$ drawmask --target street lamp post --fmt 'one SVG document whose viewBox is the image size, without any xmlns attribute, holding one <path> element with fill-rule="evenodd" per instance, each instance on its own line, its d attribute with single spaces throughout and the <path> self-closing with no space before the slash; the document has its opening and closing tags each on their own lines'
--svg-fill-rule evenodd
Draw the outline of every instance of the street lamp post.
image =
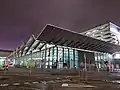
<svg viewBox="0 0 120 90">
<path fill-rule="evenodd" d="M 86 54 L 85 52 L 84 55 L 84 69 L 83 73 L 84 71 L 84 77 L 86 81 L 86 75 L 87 67 Z"/>
<path fill-rule="evenodd" d="M 29 71 L 30 75 L 32 71 L 31 69 L 32 57 L 32 50 L 31 52 L 31 58 L 29 66 L 30 66 L 29 69 L 30 67 Z"/>
<path fill-rule="evenodd" d="M 84 63 L 85 67 L 84 68 L 86 72 L 87 70 L 86 59 L 86 54 L 84 52 Z"/>
</svg>

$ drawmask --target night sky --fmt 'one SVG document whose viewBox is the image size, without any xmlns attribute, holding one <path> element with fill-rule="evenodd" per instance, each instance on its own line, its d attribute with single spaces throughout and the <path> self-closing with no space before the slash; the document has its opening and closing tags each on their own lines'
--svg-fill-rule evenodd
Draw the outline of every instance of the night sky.
<svg viewBox="0 0 120 90">
<path fill-rule="evenodd" d="M 102 23 L 104 23 L 108 21 L 112 21 L 114 23 L 118 25 L 120 25 L 120 0 L 0 0 L 0 49 L 14 49 L 22 44 L 22 42 L 28 40 L 28 39 L 31 35 L 32 34 L 38 35 L 39 33 L 43 28 L 46 24 L 52 24 L 65 28 L 73 30 L 79 32 L 85 31 L 86 29 L 91 28 Z"/>
</svg>

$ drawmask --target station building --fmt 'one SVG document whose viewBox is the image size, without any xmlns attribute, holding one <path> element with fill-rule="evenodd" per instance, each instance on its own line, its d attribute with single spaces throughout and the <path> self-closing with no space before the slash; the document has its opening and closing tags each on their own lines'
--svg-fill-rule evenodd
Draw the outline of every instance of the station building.
<svg viewBox="0 0 120 90">
<path fill-rule="evenodd" d="M 120 45 L 120 27 L 110 22 L 108 23 L 107 23 L 97 26 L 94 28 L 93 28 L 81 33 L 81 34 L 94 38 L 104 41 L 119 45 Z"/>
<path fill-rule="evenodd" d="M 94 38 L 86 35 L 86 33 L 79 33 L 66 29 L 62 28 L 52 25 L 48 24 L 48 26 L 47 24 L 36 38 L 34 35 L 31 36 L 27 42 L 22 43 L 22 45 L 16 48 L 8 57 L 12 62 L 13 60 L 14 65 L 22 67 L 23 66 L 27 68 L 28 67 L 37 68 L 41 68 L 45 69 L 47 68 L 51 69 L 53 68 L 60 69 L 64 67 L 66 67 L 70 69 L 75 68 L 80 68 L 83 64 L 86 68 L 90 65 L 95 66 L 93 67 L 101 69 L 105 67 L 105 61 L 113 62 L 114 59 L 113 54 L 120 51 L 120 46 L 119 44 L 115 44 L 110 42 Z"/>
<path fill-rule="evenodd" d="M 13 51 L 11 50 L 0 50 L 0 66 L 1 68 L 4 64 L 5 59 L 6 61 L 7 56 L 11 54 Z"/>
<path fill-rule="evenodd" d="M 86 31 L 81 33 L 82 34 L 86 36 L 87 36 L 100 40 L 104 41 L 118 45 L 120 45 L 120 27 L 110 22 L 103 24 L 91 29 L 87 30 Z M 119 67 L 120 67 L 120 52 L 115 52 L 115 54 L 114 52 L 112 56 L 113 56 L 114 63 L 116 63 L 116 66 Z"/>
</svg>

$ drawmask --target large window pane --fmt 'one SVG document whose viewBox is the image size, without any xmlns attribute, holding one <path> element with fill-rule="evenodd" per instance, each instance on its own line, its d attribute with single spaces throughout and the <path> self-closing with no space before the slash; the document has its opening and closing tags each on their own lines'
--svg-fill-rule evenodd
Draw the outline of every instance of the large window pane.
<svg viewBox="0 0 120 90">
<path fill-rule="evenodd" d="M 75 67 L 78 68 L 78 52 L 79 51 L 75 50 Z"/>
<path fill-rule="evenodd" d="M 73 63 L 74 65 L 73 60 L 74 62 L 73 57 L 73 50 L 71 49 L 69 49 L 69 53 L 70 63 L 70 68 L 73 68 L 74 67 Z"/>
</svg>

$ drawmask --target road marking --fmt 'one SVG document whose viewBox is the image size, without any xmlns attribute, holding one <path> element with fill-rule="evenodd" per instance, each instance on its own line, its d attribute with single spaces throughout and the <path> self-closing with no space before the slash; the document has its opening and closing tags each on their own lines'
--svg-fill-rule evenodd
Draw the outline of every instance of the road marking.
<svg viewBox="0 0 120 90">
<path fill-rule="evenodd" d="M 41 81 L 41 83 L 46 84 L 48 82 L 44 81 Z"/>
<path fill-rule="evenodd" d="M 29 82 L 25 82 L 24 84 L 31 84 Z"/>
<path fill-rule="evenodd" d="M 31 82 L 34 84 L 38 84 L 40 82 Z"/>
<path fill-rule="evenodd" d="M 0 84 L 0 86 L 8 86 L 10 84 Z"/>
<path fill-rule="evenodd" d="M 13 85 L 20 85 L 20 83 L 13 83 Z"/>
<path fill-rule="evenodd" d="M 62 82 L 59 80 L 55 80 L 55 82 Z"/>
<path fill-rule="evenodd" d="M 58 76 L 56 79 L 60 79 Z"/>
<path fill-rule="evenodd" d="M 5 86 L 9 86 L 9 84 L 0 84 L 0 87 Z M 16 85 L 16 86 L 21 84 L 19 83 L 12 83 L 12 85 Z M 38 84 L 40 82 L 32 82 L 32 84 Z M 26 82 L 23 84 L 30 84 L 30 82 Z M 46 82 L 44 81 L 41 83 L 46 84 Z"/>
<path fill-rule="evenodd" d="M 52 80 L 50 81 L 48 82 L 50 83 L 56 83 Z"/>
<path fill-rule="evenodd" d="M 67 87 L 69 85 L 67 84 L 62 84 L 62 87 Z"/>
</svg>

